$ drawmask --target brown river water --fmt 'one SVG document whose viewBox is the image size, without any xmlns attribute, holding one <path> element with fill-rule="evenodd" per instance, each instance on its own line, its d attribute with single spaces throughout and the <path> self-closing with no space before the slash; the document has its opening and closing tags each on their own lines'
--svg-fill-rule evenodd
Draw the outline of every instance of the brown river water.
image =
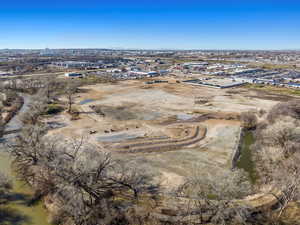
<svg viewBox="0 0 300 225">
<path fill-rule="evenodd" d="M 50 225 L 47 220 L 47 213 L 41 201 L 31 205 L 28 204 L 32 197 L 33 193 L 29 185 L 25 183 L 18 179 L 12 168 L 12 159 L 9 154 L 5 150 L 5 146 L 1 144 L 9 141 L 13 142 L 14 133 L 4 137 L 0 146 L 0 172 L 7 174 L 13 183 L 13 187 L 8 196 L 8 203 L 0 205 L 0 224 L 3 225 Z M 22 108 L 18 114 L 11 120 L 7 126 L 7 130 L 18 129 L 22 127 L 22 125 L 19 119 L 20 115 L 26 111 L 30 102 L 30 96 L 24 96 L 24 104 Z"/>
</svg>

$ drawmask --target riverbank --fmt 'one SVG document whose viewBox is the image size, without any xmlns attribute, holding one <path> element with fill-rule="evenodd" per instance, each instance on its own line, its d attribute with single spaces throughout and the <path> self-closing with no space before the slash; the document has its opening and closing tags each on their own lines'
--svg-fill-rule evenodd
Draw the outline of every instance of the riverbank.
<svg viewBox="0 0 300 225">
<path fill-rule="evenodd" d="M 3 138 L 0 144 L 0 171 L 8 175 L 11 180 L 13 184 L 11 192 L 6 196 L 8 201 L 7 204 L 0 206 L 0 225 L 50 225 L 47 220 L 47 214 L 46 210 L 43 206 L 43 202 L 40 201 L 33 205 L 29 205 L 30 200 L 33 198 L 33 192 L 30 186 L 19 179 L 15 173 L 12 168 L 12 159 L 6 149 L 5 143 L 12 142 L 16 134 L 14 133 L 10 133 Z M 22 126 L 21 117 L 23 113 L 27 112 L 29 105 L 31 101 L 31 97 L 27 95 L 21 95 L 24 100 L 22 106 L 19 111 L 14 113 L 14 117 L 11 118 L 6 126 L 5 131 L 14 130 L 19 130 Z"/>
<path fill-rule="evenodd" d="M 16 175 L 11 166 L 12 160 L 8 153 L 4 152 L 4 148 L 0 148 L 0 170 L 9 176 L 13 183 L 13 187 L 7 197 L 8 203 L 0 207 L 0 211 L 5 212 L 6 217 L 3 214 L 1 219 L 0 217 L 0 224 L 3 225 L 50 225 L 47 220 L 47 212 L 43 205 L 42 200 L 32 205 L 29 205 L 30 200 L 33 198 L 33 192 L 30 186 L 18 179 Z"/>
</svg>

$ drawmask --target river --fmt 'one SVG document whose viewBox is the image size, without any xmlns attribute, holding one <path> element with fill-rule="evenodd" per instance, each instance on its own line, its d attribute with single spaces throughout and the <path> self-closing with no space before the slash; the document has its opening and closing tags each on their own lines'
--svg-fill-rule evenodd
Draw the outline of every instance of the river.
<svg viewBox="0 0 300 225">
<path fill-rule="evenodd" d="M 12 142 L 16 134 L 9 134 L 4 136 L 0 148 L 0 171 L 8 175 L 13 183 L 13 188 L 8 196 L 8 204 L 0 206 L 0 224 L 3 225 L 50 225 L 47 221 L 47 213 L 43 206 L 43 202 L 39 202 L 33 205 L 29 206 L 28 203 L 32 197 L 33 193 L 30 186 L 19 180 L 16 175 L 12 169 L 12 159 L 9 155 L 5 150 L 2 144 L 6 142 Z M 24 104 L 19 112 L 7 125 L 5 130 L 17 130 L 22 127 L 22 123 L 20 119 L 21 115 L 27 111 L 31 100 L 30 96 L 26 95 L 23 95 L 24 100 Z"/>
</svg>

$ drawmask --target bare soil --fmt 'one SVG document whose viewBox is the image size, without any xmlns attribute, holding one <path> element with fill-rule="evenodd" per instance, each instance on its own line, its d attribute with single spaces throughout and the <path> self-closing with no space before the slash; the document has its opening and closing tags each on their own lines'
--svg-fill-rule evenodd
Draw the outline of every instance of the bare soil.
<svg viewBox="0 0 300 225">
<path fill-rule="evenodd" d="M 260 93 L 244 88 L 238 88 L 226 90 L 176 83 L 170 78 L 169 83 L 163 83 L 148 85 L 143 80 L 123 81 L 116 84 L 100 84 L 81 87 L 83 91 L 75 97 L 75 106 L 80 113 L 79 120 L 72 121 L 69 115 L 65 113 L 48 119 L 48 122 L 62 123 L 66 126 L 51 131 L 49 135 L 58 135 L 70 138 L 85 136 L 87 141 L 97 145 L 101 149 L 112 152 L 118 159 L 129 161 L 146 168 L 159 181 L 169 190 L 177 186 L 184 181 L 185 177 L 190 176 L 198 169 L 210 173 L 216 173 L 223 170 L 230 170 L 232 156 L 234 147 L 239 136 L 240 129 L 239 114 L 245 111 L 256 111 L 263 109 L 267 111 L 273 106 L 278 103 L 280 99 L 270 99 L 261 97 Z M 95 107 L 100 107 L 102 113 L 95 113 Z M 200 99 L 205 99 L 205 101 L 196 101 Z"/>
</svg>

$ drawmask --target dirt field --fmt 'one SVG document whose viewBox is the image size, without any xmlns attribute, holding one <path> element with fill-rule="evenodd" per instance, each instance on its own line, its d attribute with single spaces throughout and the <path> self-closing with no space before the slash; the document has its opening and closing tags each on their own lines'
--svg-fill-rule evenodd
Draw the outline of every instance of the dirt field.
<svg viewBox="0 0 300 225">
<path fill-rule="evenodd" d="M 242 88 L 228 89 L 216 89 L 177 83 L 169 78 L 169 83 L 151 84 L 147 85 L 142 81 L 123 81 L 116 84 L 100 84 L 82 87 L 82 92 L 76 95 L 75 106 L 80 113 L 80 119 L 71 121 L 69 115 L 65 113 L 47 120 L 54 124 L 58 124 L 58 128 L 52 130 L 49 134 L 56 134 L 68 137 L 78 137 L 85 136 L 87 141 L 96 144 L 102 149 L 110 151 L 117 157 L 147 168 L 147 170 L 152 172 L 154 177 L 161 182 L 164 187 L 173 188 L 182 183 L 185 177 L 191 175 L 198 170 L 209 173 L 216 173 L 220 171 L 230 169 L 233 150 L 240 132 L 240 124 L 237 119 L 239 114 L 244 111 L 263 109 L 267 111 L 278 102 L 258 95 L 257 92 Z M 247 96 L 258 96 L 256 98 L 251 97 Z"/>
</svg>

